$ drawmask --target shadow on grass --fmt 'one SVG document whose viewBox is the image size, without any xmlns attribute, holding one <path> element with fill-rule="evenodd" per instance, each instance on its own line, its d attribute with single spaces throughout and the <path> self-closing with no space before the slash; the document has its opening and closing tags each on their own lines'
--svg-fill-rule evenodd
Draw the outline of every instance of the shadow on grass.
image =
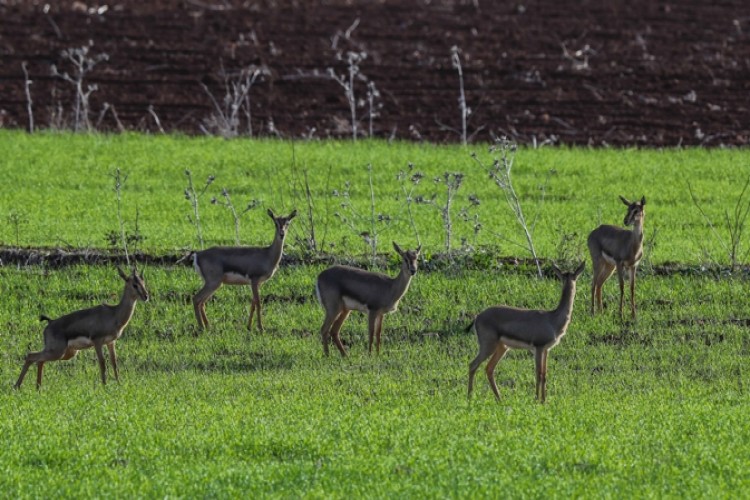
<svg viewBox="0 0 750 500">
<path fill-rule="evenodd" d="M 185 371 L 196 371 L 221 373 L 252 372 L 270 370 L 287 370 L 292 369 L 294 365 L 292 357 L 285 353 L 259 352 L 240 353 L 223 350 L 213 353 L 208 357 L 197 359 L 163 359 L 149 358 L 136 362 L 133 368 L 138 370 L 174 373 Z"/>
</svg>

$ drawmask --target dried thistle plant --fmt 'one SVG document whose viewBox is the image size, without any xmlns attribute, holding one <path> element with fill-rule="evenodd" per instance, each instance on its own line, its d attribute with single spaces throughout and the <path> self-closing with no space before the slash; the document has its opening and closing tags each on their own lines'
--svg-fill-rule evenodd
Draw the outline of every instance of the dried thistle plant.
<svg viewBox="0 0 750 500">
<path fill-rule="evenodd" d="M 497 235 L 503 239 L 528 250 L 532 256 L 536 265 L 539 278 L 543 277 L 541 266 L 533 242 L 533 232 L 535 227 L 536 219 L 529 225 L 518 196 L 513 185 L 512 176 L 512 169 L 517 149 L 517 145 L 505 137 L 501 137 L 488 149 L 493 160 L 491 166 L 485 165 L 476 153 L 472 151 L 471 156 L 480 166 L 488 171 L 489 176 L 503 192 L 507 203 L 523 232 L 526 242 L 525 246 L 501 235 Z M 541 189 L 542 195 L 541 201 L 543 202 L 549 176 L 555 171 L 548 171 L 547 180 Z"/>
<path fill-rule="evenodd" d="M 212 196 L 211 204 L 223 206 L 229 210 L 233 218 L 235 237 L 235 244 L 240 246 L 240 218 L 246 213 L 261 205 L 261 202 L 255 199 L 250 200 L 243 210 L 240 212 L 237 211 L 231 199 L 230 194 L 227 188 L 222 188 L 221 196 L 225 199 L 223 201 Z"/>
<path fill-rule="evenodd" d="M 416 196 L 413 200 L 419 204 L 428 205 L 434 207 L 440 214 L 444 232 L 444 245 L 446 254 L 452 258 L 452 247 L 453 231 L 452 208 L 456 194 L 463 183 L 464 177 L 464 173 L 454 172 L 446 172 L 441 176 L 436 177 L 432 179 L 436 186 L 444 186 L 445 190 L 445 196 L 440 200 L 435 192 L 430 197 Z"/>
<path fill-rule="evenodd" d="M 379 240 L 380 227 L 392 223 L 391 215 L 376 212 L 374 188 L 372 174 L 372 164 L 367 165 L 369 177 L 370 209 L 368 214 L 363 214 L 357 210 L 351 200 L 350 192 L 351 184 L 347 180 L 343 190 L 333 190 L 332 196 L 340 198 L 339 209 L 333 214 L 337 218 L 364 242 L 368 250 L 371 263 L 373 267 L 377 264 L 377 248 Z"/>
<path fill-rule="evenodd" d="M 109 60 L 108 54 L 102 53 L 91 56 L 90 51 L 93 46 L 93 40 L 86 45 L 78 48 L 71 48 L 63 50 L 61 54 L 73 67 L 72 74 L 67 72 L 60 72 L 55 64 L 51 66 L 51 74 L 75 86 L 74 130 L 78 132 L 83 124 L 88 132 L 92 130 L 89 114 L 89 96 L 99 88 L 96 84 L 84 86 L 84 80 L 98 63 Z"/>
<path fill-rule="evenodd" d="M 200 127 L 205 134 L 217 134 L 225 138 L 234 138 L 240 134 L 241 116 L 244 113 L 249 137 L 253 137 L 251 98 L 251 90 L 254 84 L 270 73 L 267 67 L 252 65 L 233 73 L 225 71 L 223 64 L 219 75 L 223 82 L 224 98 L 219 101 L 205 84 L 201 82 L 200 84 L 212 102 L 214 112 L 204 119 Z"/>
<path fill-rule="evenodd" d="M 204 249 L 204 243 L 200 219 L 199 200 L 206 192 L 208 188 L 215 180 L 215 176 L 209 175 L 206 180 L 204 185 L 200 191 L 196 190 L 194 185 L 191 171 L 187 168 L 184 172 L 188 180 L 188 185 L 184 190 L 184 198 L 189 201 L 193 210 L 193 215 L 188 215 L 187 218 L 195 227 L 198 241 L 201 249 Z"/>
<path fill-rule="evenodd" d="M 414 169 L 413 163 L 409 162 L 406 171 L 402 170 L 396 176 L 400 186 L 405 202 L 410 225 L 414 233 L 417 245 L 421 247 L 421 239 L 415 221 L 411 207 L 415 200 L 413 194 L 415 189 L 424 177 L 424 174 Z"/>
</svg>

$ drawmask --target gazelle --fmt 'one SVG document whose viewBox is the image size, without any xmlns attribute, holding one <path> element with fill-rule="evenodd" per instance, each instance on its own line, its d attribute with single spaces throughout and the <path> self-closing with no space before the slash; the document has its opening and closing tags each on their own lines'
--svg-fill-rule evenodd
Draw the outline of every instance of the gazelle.
<svg viewBox="0 0 750 500">
<path fill-rule="evenodd" d="M 347 354 L 339 335 L 342 325 L 352 310 L 357 310 L 368 314 L 369 350 L 371 354 L 374 340 L 376 338 L 376 352 L 380 350 L 382 323 L 384 314 L 396 311 L 400 300 L 408 289 L 411 280 L 417 271 L 417 262 L 421 249 L 421 245 L 415 250 L 403 250 L 393 241 L 394 250 L 403 258 L 400 273 L 394 278 L 378 273 L 370 272 L 347 266 L 334 266 L 321 272 L 316 283 L 316 293 L 319 301 L 325 311 L 325 318 L 320 332 L 325 355 L 329 355 L 329 342 L 332 337 L 342 356 Z"/>
<path fill-rule="evenodd" d="M 610 225 L 601 225 L 589 234 L 587 242 L 592 259 L 593 271 L 591 294 L 591 313 L 595 315 L 595 306 L 598 306 L 599 311 L 603 311 L 602 296 L 602 287 L 604 283 L 612 274 L 617 269 L 620 291 L 620 304 L 619 308 L 621 320 L 623 316 L 624 286 L 624 273 L 626 269 L 629 273 L 630 285 L 630 298 L 632 318 L 636 319 L 636 310 L 634 294 L 636 277 L 636 269 L 642 257 L 643 251 L 643 227 L 645 215 L 644 207 L 646 203 L 645 195 L 640 201 L 631 202 L 620 195 L 620 199 L 628 208 L 623 224 L 627 226 L 633 225 L 633 229 L 629 230 Z"/>
<path fill-rule="evenodd" d="M 261 316 L 261 303 L 259 293 L 260 286 L 274 275 L 281 259 L 286 234 L 291 220 L 298 214 L 295 209 L 287 216 L 275 216 L 272 210 L 268 209 L 267 213 L 275 224 L 275 238 L 269 247 L 213 247 L 193 254 L 194 267 L 203 280 L 205 285 L 196 293 L 193 299 L 195 315 L 200 327 L 207 328 L 209 324 L 205 311 L 205 304 L 223 284 L 234 285 L 251 285 L 253 297 L 247 327 L 249 331 L 252 327 L 253 315 L 257 309 L 258 330 L 263 331 Z"/>
<path fill-rule="evenodd" d="M 571 318 L 576 290 L 576 281 L 584 269 L 585 264 L 583 261 L 573 273 L 563 273 L 553 264 L 553 269 L 558 278 L 563 282 L 562 296 L 556 310 L 530 310 L 504 306 L 490 307 L 479 314 L 467 329 L 468 332 L 473 328 L 476 333 L 479 347 L 479 354 L 469 365 L 468 396 L 471 396 L 475 373 L 481 363 L 492 355 L 486 367 L 487 378 L 497 400 L 501 399 L 494 377 L 494 371 L 497 364 L 510 348 L 526 349 L 534 354 L 536 373 L 536 397 L 543 403 L 546 399 L 547 352 L 559 343 L 565 334 Z"/>
<path fill-rule="evenodd" d="M 119 381 L 119 375 L 115 347 L 115 342 L 119 339 L 133 314 L 137 300 L 148 301 L 149 296 L 142 278 L 134 268 L 131 275 L 127 275 L 118 267 L 118 273 L 125 282 L 124 290 L 120 302 L 115 306 L 104 304 L 91 308 L 80 310 L 63 316 L 54 320 L 44 315 L 40 316 L 40 321 L 49 321 L 44 331 L 44 347 L 43 351 L 30 353 L 26 356 L 23 368 L 14 388 L 20 387 L 31 364 L 37 363 L 37 388 L 41 388 L 44 363 L 48 361 L 67 360 L 73 358 L 80 350 L 94 347 L 98 359 L 102 383 L 106 385 L 106 372 L 102 346 L 107 345 L 114 372 L 115 379 Z"/>
</svg>

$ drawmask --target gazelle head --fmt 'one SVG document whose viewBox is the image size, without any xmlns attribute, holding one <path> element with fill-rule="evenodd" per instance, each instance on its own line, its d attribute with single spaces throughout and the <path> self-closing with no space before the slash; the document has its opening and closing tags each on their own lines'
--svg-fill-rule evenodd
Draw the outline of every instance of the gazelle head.
<svg viewBox="0 0 750 500">
<path fill-rule="evenodd" d="M 293 210 L 288 216 L 276 216 L 271 209 L 268 209 L 267 212 L 274 222 L 276 229 L 276 233 L 279 238 L 283 240 L 285 238 L 286 232 L 292 219 L 297 216 L 297 209 Z"/>
<path fill-rule="evenodd" d="M 639 220 L 642 220 L 645 214 L 644 207 L 646 203 L 645 195 L 640 201 L 631 202 L 624 197 L 620 196 L 621 201 L 628 206 L 628 210 L 624 219 L 624 225 L 628 226 L 633 225 Z"/>
<path fill-rule="evenodd" d="M 137 298 L 141 299 L 146 303 L 149 299 L 149 295 L 142 277 L 138 273 L 135 267 L 132 270 L 132 274 L 128 275 L 118 266 L 117 270 L 120 276 L 127 284 L 128 289 L 132 288 Z"/>
<path fill-rule="evenodd" d="M 393 246 L 397 253 L 402 257 L 404 265 L 406 265 L 409 271 L 412 276 L 416 274 L 417 270 L 417 261 L 421 251 L 421 245 L 418 246 L 416 250 L 402 250 L 397 243 L 393 242 Z"/>
<path fill-rule="evenodd" d="M 585 261 L 582 261 L 578 266 L 573 272 L 563 272 L 559 269 L 555 263 L 552 264 L 552 267 L 555 274 L 566 286 L 570 282 L 574 288 L 577 279 L 581 274 L 585 267 Z"/>
</svg>

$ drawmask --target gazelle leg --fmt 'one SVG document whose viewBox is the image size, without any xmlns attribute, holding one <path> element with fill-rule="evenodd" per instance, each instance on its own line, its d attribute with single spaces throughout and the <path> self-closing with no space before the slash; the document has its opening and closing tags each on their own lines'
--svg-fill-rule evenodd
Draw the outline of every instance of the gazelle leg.
<svg viewBox="0 0 750 500">
<path fill-rule="evenodd" d="M 103 385 L 106 385 L 106 371 L 105 362 L 102 349 L 102 345 L 98 343 L 94 343 L 94 347 L 97 355 L 101 378 Z"/>
<path fill-rule="evenodd" d="M 603 285 L 613 272 L 615 267 L 608 264 L 604 264 L 599 273 L 597 293 L 597 299 L 599 311 L 602 312 L 604 311 L 602 297 L 602 293 Z"/>
<path fill-rule="evenodd" d="M 45 331 L 45 349 L 41 351 L 29 353 L 25 358 L 25 362 L 18 380 L 14 386 L 17 390 L 20 387 L 29 368 L 32 364 L 37 363 L 37 390 L 41 387 L 43 371 L 43 364 L 48 361 L 53 361 L 61 359 L 65 353 L 67 342 L 63 340 L 59 341 Z"/>
<path fill-rule="evenodd" d="M 630 269 L 630 281 L 631 303 L 631 310 L 633 319 L 636 319 L 636 313 L 635 294 L 636 272 L 636 267 L 633 265 Z"/>
<path fill-rule="evenodd" d="M 603 285 L 610 276 L 614 270 L 615 267 L 605 262 L 599 261 L 597 267 L 594 272 L 594 277 L 596 300 L 599 312 L 603 312 L 602 289 Z"/>
<path fill-rule="evenodd" d="M 379 355 L 381 340 L 382 326 L 384 315 L 382 313 L 377 316 L 376 321 L 376 353 Z"/>
<path fill-rule="evenodd" d="M 78 351 L 79 350 L 72 349 L 70 348 L 65 351 L 64 355 L 59 359 L 63 360 L 67 360 L 71 359 L 77 355 Z"/>
<path fill-rule="evenodd" d="M 493 336 L 484 337 L 478 326 L 475 322 L 473 328 L 475 331 L 478 339 L 479 349 L 477 356 L 469 363 L 468 392 L 467 397 L 470 398 L 472 393 L 475 374 L 478 368 L 496 349 L 500 343 Z"/>
<path fill-rule="evenodd" d="M 41 389 L 43 373 L 44 361 L 39 361 L 37 364 L 37 385 L 36 383 L 37 390 Z"/>
<path fill-rule="evenodd" d="M 378 316 L 378 312 L 376 311 L 370 310 L 368 316 L 369 347 L 368 350 L 371 355 L 374 340 L 375 332 Z"/>
<path fill-rule="evenodd" d="M 497 364 L 504 356 L 508 349 L 506 345 L 501 342 L 500 341 L 495 350 L 486 367 L 486 372 L 489 383 L 496 398 L 499 402 L 500 398 L 499 391 L 496 384 L 494 376 L 494 371 Z"/>
<path fill-rule="evenodd" d="M 547 366 L 547 362 L 548 350 L 544 349 L 542 357 L 542 388 L 541 401 L 543 404 L 546 400 L 546 384 Z"/>
<path fill-rule="evenodd" d="M 483 344 L 480 343 L 480 347 L 478 355 L 472 361 L 469 366 L 468 393 L 467 397 L 470 397 L 472 392 L 475 373 L 478 368 L 495 350 L 497 344 L 489 344 L 491 343 Z"/>
<path fill-rule="evenodd" d="M 263 332 L 263 328 L 261 316 L 261 304 L 259 292 L 259 283 L 256 281 L 252 281 L 251 284 L 253 296 L 253 303 L 257 312 L 258 327 L 260 332 Z M 251 312 L 250 319 L 248 323 L 248 329 L 252 328 L 251 327 L 252 319 L 252 307 Z"/>
<path fill-rule="evenodd" d="M 534 352 L 535 361 L 536 381 L 536 397 L 539 401 L 542 397 L 542 389 L 543 367 L 543 349 L 537 348 Z"/>
<path fill-rule="evenodd" d="M 253 317 L 255 313 L 256 303 L 254 295 L 251 300 L 251 304 L 250 311 L 248 319 L 247 327 L 248 331 L 250 331 L 252 326 Z"/>
<path fill-rule="evenodd" d="M 618 263 L 617 268 L 617 272 L 620 292 L 620 296 L 619 309 L 621 321 L 623 318 L 623 313 L 624 291 L 624 270 L 622 265 Z"/>
<path fill-rule="evenodd" d="M 14 386 L 15 389 L 19 389 L 22 383 L 29 368 L 33 362 L 29 361 L 25 361 L 22 370 L 18 379 Z"/>
<path fill-rule="evenodd" d="M 597 292 L 601 286 L 601 284 L 599 280 L 601 261 L 595 258 L 592 253 L 592 271 L 591 298 L 591 312 L 592 316 L 596 314 L 597 296 Z"/>
<path fill-rule="evenodd" d="M 116 354 L 114 341 L 107 344 L 109 353 L 110 359 L 111 364 L 112 362 L 115 379 L 119 382 L 119 374 Z"/>
<path fill-rule="evenodd" d="M 342 357 L 346 357 L 346 351 L 342 342 L 340 338 L 340 330 L 344 322 L 348 317 L 350 313 L 349 309 L 344 308 L 334 322 L 331 328 L 331 335 L 337 348 L 338 348 L 342 356 Z"/>
<path fill-rule="evenodd" d="M 221 285 L 221 282 L 217 283 L 205 283 L 203 287 L 196 294 L 193 298 L 195 316 L 200 328 L 208 328 L 209 324 L 205 311 L 205 304 Z"/>
<path fill-rule="evenodd" d="M 332 325 L 338 316 L 335 316 L 327 312 L 320 332 L 322 344 L 323 344 L 324 353 L 327 357 L 329 354 L 330 330 Z"/>
</svg>

